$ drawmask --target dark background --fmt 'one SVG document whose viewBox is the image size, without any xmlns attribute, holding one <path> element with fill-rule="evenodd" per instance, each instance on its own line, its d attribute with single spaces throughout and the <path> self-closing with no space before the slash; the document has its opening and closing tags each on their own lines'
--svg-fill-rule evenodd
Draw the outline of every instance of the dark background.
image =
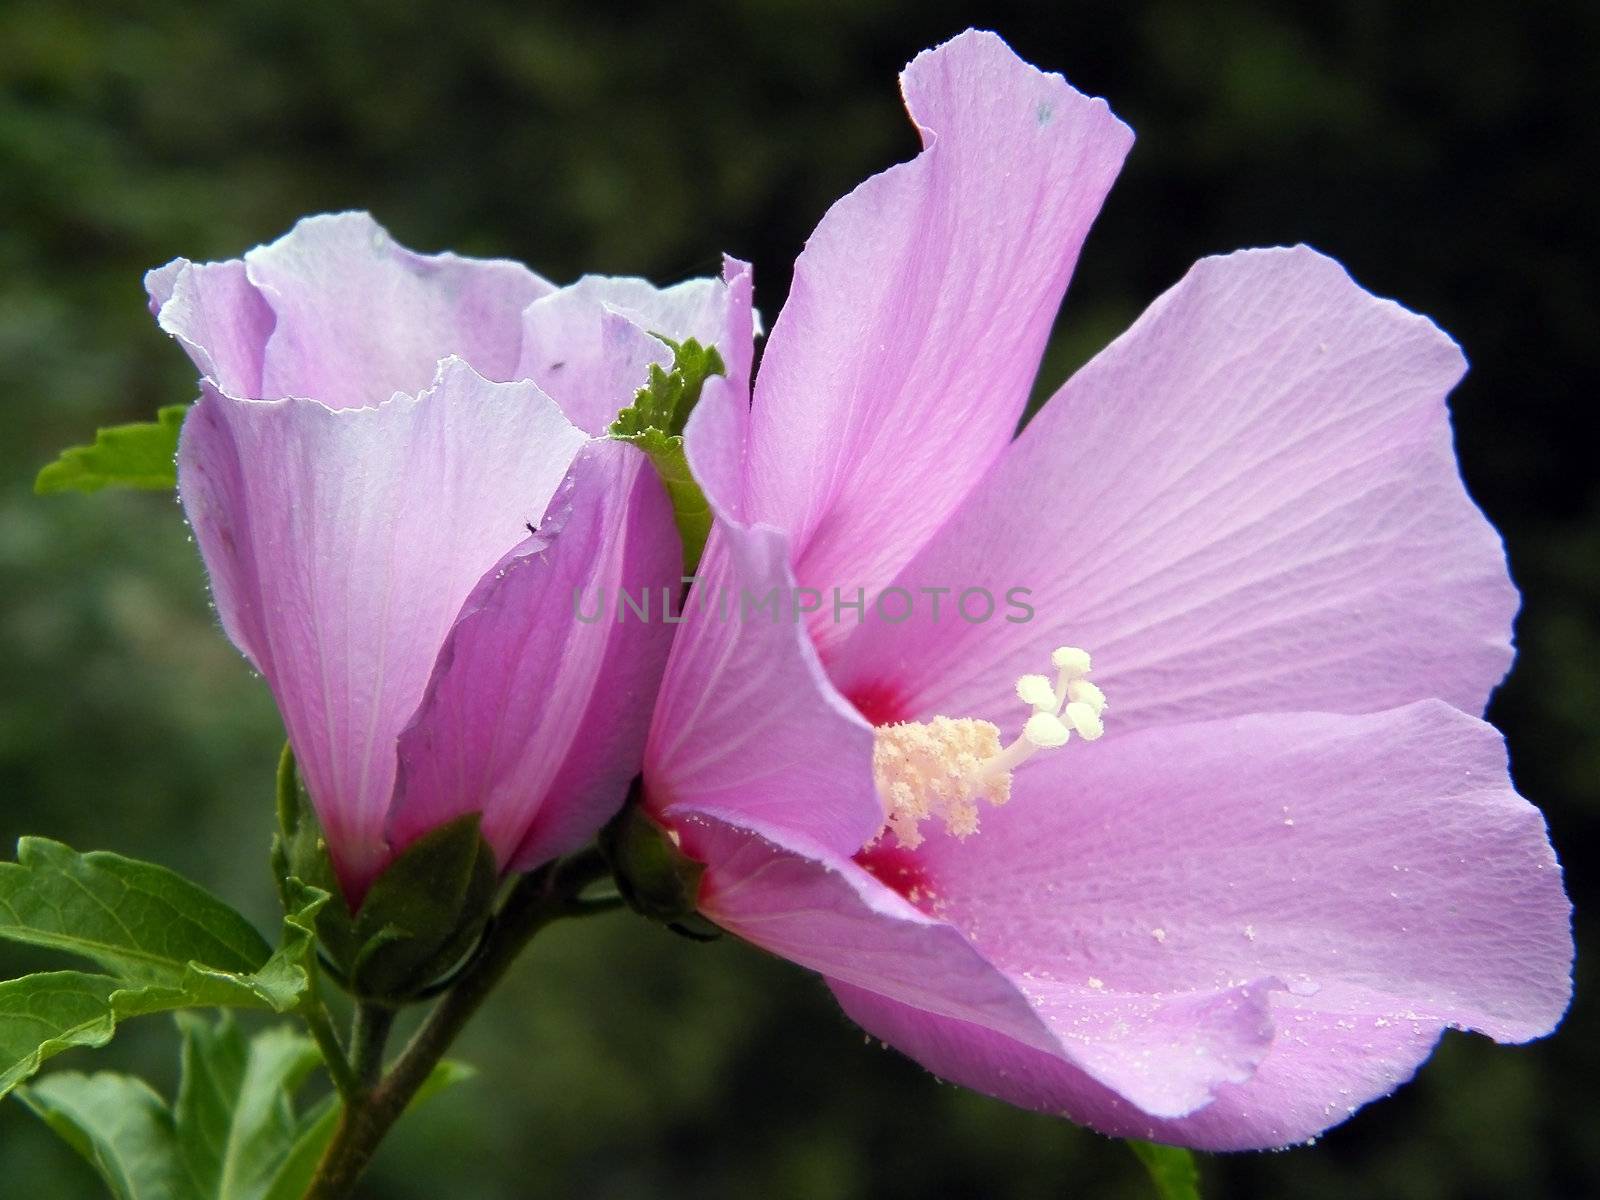
<svg viewBox="0 0 1600 1200">
<path fill-rule="evenodd" d="M 1303 239 L 1343 260 L 1362 284 L 1433 316 L 1463 343 L 1474 368 L 1454 399 L 1464 477 L 1506 539 L 1524 598 L 1518 666 L 1491 711 L 1509 737 L 1521 789 L 1547 811 L 1588 943 L 1598 876 L 1588 852 L 1600 811 L 1600 549 L 1594 443 L 1580 428 L 1596 397 L 1594 194 L 1600 86 L 1600 5 L 1523 3 L 1453 5 L 1204 3 L 996 5 L 755 0 L 703 5 L 352 3 L 151 0 L 145 4 L 0 6 L 0 843 L 25 832 L 162 859 L 268 921 L 273 911 L 264 864 L 278 726 L 267 694 L 214 628 L 199 564 L 170 495 L 33 498 L 32 475 L 63 444 L 193 395 L 193 370 L 144 313 L 140 273 L 174 256 L 232 257 L 312 211 L 367 206 L 408 246 L 520 257 L 558 281 L 589 271 L 644 274 L 660 282 L 712 271 L 723 248 L 755 260 L 759 306 L 775 316 L 802 240 L 832 199 L 916 147 L 898 104 L 894 73 L 912 54 L 973 22 L 997 27 L 1024 56 L 1107 98 L 1141 137 L 1086 250 L 1040 382 L 1046 392 L 1204 253 Z M 698 947 L 624 915 L 549 935 L 474 1028 L 464 1049 L 483 1074 L 414 1117 L 383 1154 L 367 1191 L 372 1197 L 1139 1196 L 1147 1186 L 1120 1145 L 940 1084 L 850 1028 L 816 980 L 730 941 Z M 1452 1034 L 1416 1083 L 1305 1150 L 1206 1160 L 1214 1196 L 1572 1197 L 1600 1193 L 1600 1132 L 1593 1112 L 1599 1018 L 1591 959 L 1581 961 L 1577 1006 L 1553 1040 L 1518 1050 Z M 15 1104 L 0 1106 L 0 1193 L 95 1196 L 92 1175 Z M 157 1019 L 131 1029 L 98 1062 L 147 1070 L 169 1087 L 176 1041 Z"/>
</svg>

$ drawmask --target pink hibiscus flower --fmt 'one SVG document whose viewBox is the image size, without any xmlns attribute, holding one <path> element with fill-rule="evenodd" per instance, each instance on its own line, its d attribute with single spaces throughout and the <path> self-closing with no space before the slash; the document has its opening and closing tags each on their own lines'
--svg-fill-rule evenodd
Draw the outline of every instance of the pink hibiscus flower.
<svg viewBox="0 0 1600 1200">
<path fill-rule="evenodd" d="M 1459 350 L 1428 320 L 1362 291 L 1335 262 L 1307 249 L 1249 251 L 1203 261 L 1077 375 L 1012 439 L 1079 246 L 1132 141 L 1106 105 L 1023 63 L 993 34 L 968 33 L 910 63 L 901 84 L 925 148 L 835 204 L 806 246 L 749 404 L 737 380 L 712 382 L 688 429 L 691 461 L 721 516 L 669 661 L 645 752 L 646 806 L 704 871 L 698 907 L 725 929 L 822 974 L 849 1017 L 947 1079 L 1110 1132 L 1216 1149 L 1280 1146 L 1313 1136 L 1410 1077 L 1448 1026 L 1522 1042 L 1554 1028 L 1570 997 L 1570 911 L 1541 816 L 1511 788 L 1501 738 L 1477 716 L 1508 666 L 1515 596 L 1496 535 L 1461 487 L 1444 399 L 1464 368 Z"/>
<path fill-rule="evenodd" d="M 580 588 L 677 589 L 681 565 L 669 504 L 648 459 L 627 444 L 597 438 L 670 349 L 652 333 L 722 345 L 735 386 L 748 375 L 750 332 L 747 274 L 732 263 L 729 283 L 702 279 L 660 291 L 639 280 L 587 278 L 560 290 L 514 262 L 416 255 L 399 247 L 364 213 L 308 218 L 283 239 L 225 263 L 175 262 L 148 276 L 153 312 L 202 370 L 201 398 L 185 422 L 179 457 L 180 494 L 204 557 L 222 627 L 271 686 L 347 897 L 353 905 L 396 852 L 448 819 L 476 811 L 502 868 L 526 869 L 584 843 L 617 807 L 639 765 L 648 712 L 672 630 L 656 623 L 574 623 L 571 596 Z"/>
</svg>

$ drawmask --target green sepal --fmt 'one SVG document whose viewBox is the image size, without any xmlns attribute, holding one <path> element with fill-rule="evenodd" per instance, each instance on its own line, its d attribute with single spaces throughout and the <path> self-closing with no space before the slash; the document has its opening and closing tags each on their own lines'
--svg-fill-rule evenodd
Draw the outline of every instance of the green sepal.
<svg viewBox="0 0 1600 1200">
<path fill-rule="evenodd" d="M 1128 1139 L 1126 1143 L 1145 1168 L 1160 1200 L 1200 1200 L 1199 1173 L 1194 1154 L 1185 1148 L 1132 1139 Z"/>
<path fill-rule="evenodd" d="M 651 334 L 672 349 L 674 361 L 670 369 L 651 363 L 646 385 L 637 391 L 633 403 L 619 412 L 609 431 L 612 436 L 626 439 L 653 429 L 672 436 L 681 436 L 708 376 L 726 374 L 725 364 L 715 346 L 703 346 L 693 337 L 680 343 L 659 334 Z"/>
<path fill-rule="evenodd" d="M 271 864 L 285 912 L 294 912 L 300 889 L 309 887 L 329 894 L 334 900 L 320 908 L 316 916 L 316 933 L 331 960 L 347 975 L 354 957 L 356 945 L 352 914 L 345 902 L 317 815 L 300 778 L 292 748 L 286 743 L 280 756 L 276 778 L 276 803 L 278 826 L 271 848 Z"/>
<path fill-rule="evenodd" d="M 35 494 L 44 495 L 74 490 L 91 493 L 106 487 L 164 490 L 176 487 L 176 456 L 181 425 L 190 405 L 177 405 L 160 408 L 155 422 L 141 422 L 101 428 L 92 444 L 70 447 L 39 471 L 34 484 Z"/>
<path fill-rule="evenodd" d="M 395 859 L 371 887 L 354 915 L 342 902 L 329 903 L 318 912 L 316 933 L 347 989 L 359 997 L 384 1003 L 402 1003 L 432 984 L 471 949 L 485 928 L 498 886 L 498 868 L 493 852 L 481 835 L 479 814 L 467 814 L 427 834 Z M 298 773 L 292 750 L 285 745 L 277 775 L 278 832 L 273 842 L 272 863 L 287 908 L 294 889 L 308 885 L 339 895 L 339 886 L 316 814 Z"/>
<path fill-rule="evenodd" d="M 637 782 L 627 804 L 602 830 L 597 843 L 611 867 L 619 894 L 633 910 L 690 937 L 705 940 L 719 935 L 717 929 L 698 915 L 697 900 L 705 865 L 685 855 L 668 831 L 651 818 L 638 802 Z"/>
<path fill-rule="evenodd" d="M 647 384 L 636 393 L 634 403 L 620 412 L 608 431 L 612 437 L 632 443 L 649 457 L 668 493 L 683 546 L 684 571 L 692 575 L 701 555 L 712 521 L 711 510 L 688 465 L 681 434 L 708 376 L 726 374 L 725 364 L 714 346 L 703 346 L 693 338 L 680 343 L 656 334 L 673 351 L 674 361 L 670 370 L 651 364 Z"/>
<path fill-rule="evenodd" d="M 493 851 L 480 832 L 481 815 L 471 812 L 432 831 L 402 852 L 375 882 L 367 894 L 353 924 L 354 953 L 348 976 L 351 990 L 361 998 L 383 1002 L 404 1002 L 440 978 L 475 946 L 487 924 L 498 888 L 499 871 Z"/>
</svg>

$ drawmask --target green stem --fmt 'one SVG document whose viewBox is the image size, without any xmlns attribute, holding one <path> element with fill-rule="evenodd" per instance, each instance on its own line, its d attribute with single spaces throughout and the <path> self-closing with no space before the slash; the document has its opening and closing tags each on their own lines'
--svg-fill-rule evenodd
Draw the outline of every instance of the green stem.
<svg viewBox="0 0 1600 1200">
<path fill-rule="evenodd" d="M 381 1079 L 386 1046 L 397 1014 L 394 1008 L 362 1001 L 355 1010 L 351 1036 L 353 1069 L 363 1094 L 372 1092 Z"/>
<path fill-rule="evenodd" d="M 362 1088 L 348 1060 L 325 1003 L 316 992 L 315 984 L 309 1001 L 300 1013 L 318 1047 L 330 1076 L 342 1100 L 348 1105 L 358 1097 Z"/>
<path fill-rule="evenodd" d="M 338 1127 L 305 1196 L 305 1200 L 342 1200 L 349 1196 L 385 1136 L 413 1100 L 459 1034 L 534 935 L 547 924 L 561 917 L 609 911 L 612 905 L 579 900 L 580 891 L 609 872 L 606 860 L 592 848 L 519 880 L 496 915 L 494 926 L 471 966 L 435 1008 L 380 1083 L 345 1107 Z"/>
</svg>

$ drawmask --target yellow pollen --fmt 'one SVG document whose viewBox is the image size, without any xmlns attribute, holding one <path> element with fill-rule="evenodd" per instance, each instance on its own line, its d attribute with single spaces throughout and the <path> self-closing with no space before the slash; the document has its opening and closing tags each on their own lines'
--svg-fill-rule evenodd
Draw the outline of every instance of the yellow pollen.
<svg viewBox="0 0 1600 1200">
<path fill-rule="evenodd" d="M 1103 692 L 1087 680 L 1091 659 L 1084 650 L 1062 646 L 1051 655 L 1059 676 L 1054 685 L 1045 675 L 1025 675 L 1016 682 L 1017 697 L 1033 710 L 1015 741 L 1003 746 L 998 727 L 985 719 L 936 716 L 927 722 L 902 722 L 878 728 L 873 765 L 875 786 L 886 813 L 878 838 L 891 831 L 900 845 L 911 850 L 923 843 L 922 822 L 936 817 L 954 837 L 964 838 L 979 830 L 979 800 L 998 806 L 1010 799 L 1012 773 L 1037 751 L 1063 747 L 1075 732 L 1086 741 L 1098 739 L 1104 732 L 1102 716 L 1107 706 Z"/>
</svg>

